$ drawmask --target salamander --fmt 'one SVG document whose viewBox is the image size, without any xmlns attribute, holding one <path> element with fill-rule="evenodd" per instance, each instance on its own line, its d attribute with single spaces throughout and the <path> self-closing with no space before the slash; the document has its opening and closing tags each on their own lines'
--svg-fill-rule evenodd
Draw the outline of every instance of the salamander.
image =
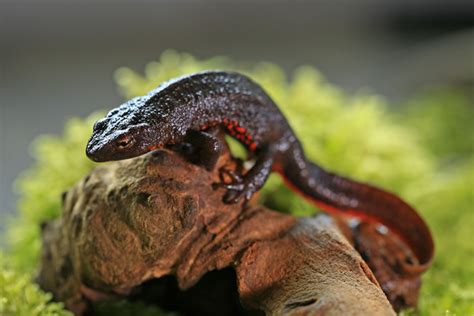
<svg viewBox="0 0 474 316">
<path fill-rule="evenodd" d="M 288 122 L 273 100 L 259 85 L 246 76 L 235 72 L 219 71 L 208 71 L 178 78 L 167 82 L 145 95 L 134 98 L 109 112 L 106 117 L 96 122 L 86 149 L 87 157 L 98 162 L 132 158 L 156 149 L 187 142 L 191 138 L 199 149 L 200 155 L 205 157 L 200 161 L 208 170 L 212 170 L 220 153 L 221 147 L 214 131 L 218 129 L 223 130 L 243 144 L 254 159 L 254 165 L 243 176 L 233 175 L 232 183 L 222 184 L 227 190 L 223 198 L 225 203 L 236 203 L 240 200 L 248 201 L 263 185 L 272 171 L 279 173 L 290 188 L 297 192 L 323 210 L 334 215 L 350 215 L 365 221 L 372 221 L 383 224 L 404 239 L 414 253 L 420 267 L 424 267 L 430 263 L 435 249 L 429 228 L 413 208 L 396 195 L 368 184 L 358 182 L 328 171 L 307 159 L 300 143 Z"/>
</svg>

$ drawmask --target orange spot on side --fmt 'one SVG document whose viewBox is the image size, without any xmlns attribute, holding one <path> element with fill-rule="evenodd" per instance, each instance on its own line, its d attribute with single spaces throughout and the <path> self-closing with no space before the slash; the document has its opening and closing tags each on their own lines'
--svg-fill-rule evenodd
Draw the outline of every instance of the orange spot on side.
<svg viewBox="0 0 474 316">
<path fill-rule="evenodd" d="M 236 131 L 239 133 L 244 134 L 246 131 L 246 129 L 242 127 L 236 127 Z"/>
<path fill-rule="evenodd" d="M 257 144 L 256 143 L 252 143 L 249 145 L 249 149 L 252 151 L 255 151 L 257 147 Z"/>
<path fill-rule="evenodd" d="M 157 145 L 152 145 L 154 146 L 149 146 L 148 149 L 149 151 L 153 151 L 157 149 L 158 149 L 159 146 Z"/>
</svg>

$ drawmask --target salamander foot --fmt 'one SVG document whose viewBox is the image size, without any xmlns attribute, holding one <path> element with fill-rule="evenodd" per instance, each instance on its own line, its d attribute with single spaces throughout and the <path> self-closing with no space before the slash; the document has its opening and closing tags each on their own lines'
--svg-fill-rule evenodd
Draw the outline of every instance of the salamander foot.
<svg viewBox="0 0 474 316">
<path fill-rule="evenodd" d="M 221 188 L 227 189 L 227 191 L 223 197 L 223 202 L 229 204 L 233 204 L 238 202 L 243 197 L 247 202 L 252 197 L 255 192 L 252 185 L 250 185 L 246 179 L 242 174 L 242 165 L 240 162 L 235 171 L 227 168 L 223 167 L 219 169 L 219 177 L 221 182 L 217 183 L 213 183 L 213 187 L 215 190 Z"/>
</svg>

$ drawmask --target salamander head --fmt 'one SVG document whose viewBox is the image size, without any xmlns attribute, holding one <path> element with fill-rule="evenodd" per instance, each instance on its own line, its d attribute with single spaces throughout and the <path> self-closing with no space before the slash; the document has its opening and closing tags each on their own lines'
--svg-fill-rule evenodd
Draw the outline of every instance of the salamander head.
<svg viewBox="0 0 474 316">
<path fill-rule="evenodd" d="M 110 111 L 106 117 L 96 122 L 93 128 L 93 134 L 87 145 L 86 152 L 87 156 L 92 160 L 99 162 L 132 158 L 146 153 L 161 146 L 166 143 L 165 135 L 166 135 L 167 124 L 161 124 L 152 118 L 151 107 L 146 105 L 146 101 L 145 97 L 139 97 L 129 101 L 117 108 Z M 161 127 L 159 130 L 157 126 Z"/>
</svg>

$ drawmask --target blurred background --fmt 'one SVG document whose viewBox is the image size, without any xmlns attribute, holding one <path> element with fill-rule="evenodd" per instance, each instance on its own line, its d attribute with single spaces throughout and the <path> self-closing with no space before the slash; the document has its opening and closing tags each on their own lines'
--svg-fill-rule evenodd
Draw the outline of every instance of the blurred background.
<svg viewBox="0 0 474 316">
<path fill-rule="evenodd" d="M 319 69 L 329 81 L 350 92 L 367 88 L 396 102 L 427 86 L 440 85 L 456 85 L 471 93 L 474 81 L 474 1 L 399 0 L 395 1 L 368 0 L 322 1 L 183 1 L 179 0 L 139 1 L 49 1 L 1 0 L 0 5 L 0 190 L 0 231 L 4 226 L 5 214 L 14 212 L 16 198 L 11 186 L 14 178 L 32 163 L 27 147 L 37 134 L 60 132 L 66 119 L 72 116 L 85 116 L 98 109 L 115 107 L 123 100 L 113 80 L 114 71 L 124 65 L 141 72 L 147 62 L 157 59 L 162 51 L 170 48 L 191 53 L 201 59 L 223 54 L 235 60 L 248 62 L 269 61 L 277 64 L 289 71 L 300 65 L 309 64 Z"/>
</svg>

